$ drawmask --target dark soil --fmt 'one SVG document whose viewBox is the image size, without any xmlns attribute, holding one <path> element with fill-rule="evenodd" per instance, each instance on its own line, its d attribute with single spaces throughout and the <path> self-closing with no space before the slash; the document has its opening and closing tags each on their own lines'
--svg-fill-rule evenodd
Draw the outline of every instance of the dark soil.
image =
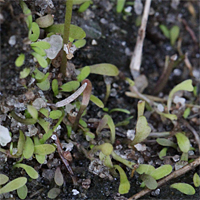
<svg viewBox="0 0 200 200">
<path fill-rule="evenodd" d="M 83 13 L 77 13 L 78 6 L 74 6 L 72 19 L 72 23 L 81 27 L 87 32 L 87 43 L 85 47 L 77 51 L 72 61 L 77 68 L 99 63 L 110 63 L 116 65 L 120 71 L 120 75 L 112 79 L 112 87 L 113 95 L 110 96 L 105 106 L 110 110 L 117 107 L 129 110 L 132 114 L 119 113 L 113 112 L 111 115 L 115 123 L 122 121 L 128 117 L 133 116 L 128 125 L 116 128 L 117 136 L 116 141 L 114 146 L 122 145 L 122 154 L 129 149 L 125 141 L 127 131 L 135 127 L 137 115 L 137 105 L 138 99 L 127 97 L 124 92 L 129 91 L 129 87 L 122 77 L 128 77 L 132 79 L 129 67 L 131 56 L 135 46 L 138 28 L 135 24 L 137 16 L 133 9 L 130 16 L 125 17 L 125 13 L 117 14 L 115 1 L 99 0 L 94 0 L 92 5 Z M 171 1 L 166 1 L 154 0 L 151 6 L 153 10 L 148 22 L 146 37 L 144 41 L 143 54 L 141 69 L 141 74 L 144 74 L 148 80 L 148 86 L 143 93 L 151 95 L 158 80 L 164 68 L 165 56 L 178 54 L 177 47 L 177 43 L 173 48 L 170 44 L 170 41 L 163 35 L 158 25 L 163 24 L 169 28 L 177 24 L 180 28 L 180 39 L 182 39 L 181 49 L 184 54 L 187 52 L 190 63 L 191 61 L 193 72 L 198 73 L 191 76 L 189 70 L 183 61 L 172 73 L 166 85 L 163 90 L 159 95 L 161 98 L 169 94 L 169 91 L 177 84 L 187 79 L 193 79 L 193 85 L 197 87 L 199 92 L 199 59 L 200 55 L 199 48 L 199 15 L 200 3 L 197 1 L 181 1 L 176 10 L 170 6 Z M 54 174 L 56 167 L 59 165 L 64 176 L 65 182 L 61 189 L 62 191 L 56 199 L 124 199 L 118 193 L 119 181 L 119 177 L 113 179 L 112 181 L 107 178 L 102 178 L 89 172 L 88 168 L 90 161 L 74 147 L 72 154 L 74 157 L 71 166 L 75 174 L 79 180 L 79 186 L 74 186 L 67 170 L 56 152 L 53 159 L 57 159 L 57 163 L 52 164 L 53 160 L 49 160 L 47 164 L 40 165 L 35 159 L 22 162 L 34 167 L 38 170 L 40 177 L 27 183 L 28 191 L 28 195 L 27 199 L 47 199 L 47 192 L 56 185 L 51 177 L 50 173 Z M 28 31 L 24 22 L 21 8 L 18 1 L 7 0 L 4 3 L 0 2 L 2 19 L 0 19 L 1 27 L 1 65 L 0 72 L 1 76 L 0 85 L 0 118 L 3 118 L 3 107 L 9 97 L 15 96 L 23 103 L 22 96 L 28 90 L 23 85 L 19 78 L 19 74 L 22 68 L 17 68 L 14 63 L 20 53 L 25 53 L 26 57 L 25 67 L 33 67 L 34 63 L 29 60 L 30 54 L 28 53 L 30 49 L 25 48 L 23 44 L 24 40 L 28 35 Z M 150 194 L 145 195 L 140 199 L 199 199 L 199 188 L 196 188 L 196 194 L 191 196 L 185 195 L 169 187 L 172 183 L 183 182 L 193 185 L 192 175 L 199 170 L 196 169 L 162 186 L 158 195 Z M 151 139 L 151 142 L 146 143 L 148 149 L 144 152 L 137 152 L 129 159 L 137 162 L 142 158 L 144 163 L 150 163 L 156 167 L 166 163 L 159 159 L 158 154 L 163 147 L 157 144 L 156 141 Z M 153 127 L 154 132 L 172 131 L 174 125 L 169 121 L 162 122 L 158 115 L 151 114 L 147 110 L 146 114 L 148 123 Z M 0 163 L 0 171 L 8 176 L 11 181 L 20 176 L 26 176 L 26 173 L 16 168 L 12 168 L 15 159 L 8 158 L 7 162 Z M 91 80 L 93 87 L 93 94 L 104 100 L 106 89 L 103 76 L 91 75 L 87 78 Z M 55 8 L 44 11 L 54 14 L 54 19 L 56 23 L 64 23 L 65 1 L 61 0 L 53 0 Z M 131 184 L 131 188 L 128 194 L 122 196 L 128 198 L 142 190 L 140 187 L 140 182 L 137 174 L 130 178 L 131 170 L 120 164 L 126 172 Z M 105 113 L 93 103 L 89 103 L 88 110 L 85 119 L 94 118 L 100 119 Z M 184 124 L 180 124 L 180 131 L 186 131 L 190 137 L 192 146 L 197 149 L 197 145 L 191 133 Z M 195 120 L 191 118 L 187 120 L 193 128 L 199 131 L 199 116 L 195 115 Z M 187 103 L 197 105 L 199 101 L 199 94 L 196 98 L 190 94 L 186 94 Z M 28 0 L 26 2 L 32 12 L 41 10 L 40 6 L 36 6 L 34 1 Z M 184 19 L 197 38 L 196 42 L 189 32 L 179 18 Z M 75 139 L 88 149 L 89 145 L 84 139 L 83 136 L 79 135 Z M 6 120 L 0 120 L 1 125 L 5 126 L 9 129 L 11 124 L 11 120 L 7 115 Z M 90 179 L 91 183 L 89 189 L 84 189 L 80 183 L 85 179 Z M 188 2 L 191 2 L 196 12 L 196 17 L 192 16 L 188 9 Z M 170 148 L 166 156 L 180 155 L 182 153 Z M 16 35 L 16 44 L 12 47 L 8 42 L 12 35 Z M 60 140 L 64 142 L 64 136 L 66 133 L 66 128 L 62 125 Z M 52 90 L 44 93 L 50 99 L 53 97 Z M 72 189 L 77 189 L 80 193 L 76 196 L 72 194 Z M 16 191 L 10 193 L 14 199 L 18 199 Z M 174 166 L 174 161 L 170 158 L 168 161 Z M 92 45 L 93 40 L 97 41 L 97 45 Z M 194 156 L 198 157 L 198 151 L 196 150 Z M 0 158 L 3 162 L 3 157 L 0 152 Z M 30 79 L 26 79 L 27 86 Z M 51 139 L 47 142 L 54 143 Z M 15 131 L 16 137 L 19 131 Z M 9 195 L 5 198 L 12 198 Z"/>
</svg>

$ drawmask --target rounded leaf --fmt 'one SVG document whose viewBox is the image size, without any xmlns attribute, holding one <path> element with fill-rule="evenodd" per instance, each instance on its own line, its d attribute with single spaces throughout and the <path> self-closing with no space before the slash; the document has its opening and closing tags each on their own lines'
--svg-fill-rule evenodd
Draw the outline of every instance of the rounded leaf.
<svg viewBox="0 0 200 200">
<path fill-rule="evenodd" d="M 187 137 L 182 133 L 176 133 L 175 135 L 177 139 L 177 142 L 179 147 L 182 152 L 187 153 L 189 151 L 190 147 L 190 142 L 188 138 L 189 137 Z"/>
<path fill-rule="evenodd" d="M 28 189 L 26 185 L 23 186 L 18 189 L 17 188 L 17 193 L 20 199 L 25 199 L 27 197 Z"/>
<path fill-rule="evenodd" d="M 58 188 L 52 188 L 48 193 L 47 195 L 49 197 L 47 198 L 54 199 L 60 194 L 61 190 Z"/>
<path fill-rule="evenodd" d="M 28 111 L 30 114 L 34 119 L 38 119 L 38 112 L 36 108 L 34 106 L 28 105 L 27 107 Z"/>
<path fill-rule="evenodd" d="M 26 172 L 31 178 L 36 179 L 38 178 L 38 174 L 36 170 L 32 167 L 25 164 L 17 164 L 13 167 L 19 167 L 23 168 Z"/>
<path fill-rule="evenodd" d="M 24 147 L 23 154 L 24 158 L 28 159 L 32 157 L 34 150 L 34 145 L 32 139 L 30 137 L 26 137 L 26 139 Z"/>
<path fill-rule="evenodd" d="M 51 111 L 49 117 L 53 119 L 57 119 L 61 117 L 62 116 L 62 112 L 59 110 L 53 110 L 55 111 Z"/>
<path fill-rule="evenodd" d="M 96 64 L 88 67 L 90 67 L 90 72 L 94 74 L 97 74 L 111 76 L 117 76 L 119 73 L 119 71 L 116 66 L 111 64 L 106 63 L 102 63 L 100 64 Z"/>
<path fill-rule="evenodd" d="M 18 177 L 20 178 L 17 178 L 10 182 L 0 189 L 0 194 L 1 194 L 13 191 L 25 185 L 27 181 L 27 178 L 23 177 Z"/>
<path fill-rule="evenodd" d="M 32 54 L 36 59 L 40 65 L 41 67 L 46 68 L 48 65 L 47 61 L 43 58 L 45 57 L 43 57 L 39 54 L 35 52 L 32 52 Z"/>
<path fill-rule="evenodd" d="M 55 183 L 59 186 L 61 186 L 64 182 L 63 176 L 59 167 L 58 166 L 55 172 L 54 179 Z"/>
<path fill-rule="evenodd" d="M 152 190 L 156 189 L 158 185 L 155 179 L 151 176 L 147 174 L 143 174 L 142 176 L 141 174 L 141 178 L 142 180 L 148 188 Z"/>
<path fill-rule="evenodd" d="M 163 178 L 165 176 L 166 176 L 172 172 L 172 166 L 170 165 L 164 165 L 158 168 L 153 171 L 151 171 L 153 172 L 149 174 L 156 180 Z"/>
<path fill-rule="evenodd" d="M 102 108 L 104 108 L 104 105 L 102 101 L 97 97 L 93 95 L 90 95 L 90 101 L 91 101 L 99 107 Z"/>
<path fill-rule="evenodd" d="M 39 37 L 40 33 L 40 29 L 37 23 L 35 22 L 33 22 L 32 25 L 31 31 L 29 35 L 29 39 L 33 42 L 37 40 Z"/>
<path fill-rule="evenodd" d="M 18 57 L 15 62 L 15 65 L 18 67 L 20 67 L 24 64 L 25 56 L 22 52 Z"/>
<path fill-rule="evenodd" d="M 30 68 L 24 68 L 20 73 L 20 79 L 26 78 L 30 73 Z"/>
<path fill-rule="evenodd" d="M 200 185 L 200 178 L 198 174 L 196 172 L 193 177 L 193 182 L 195 187 L 199 187 Z"/>
<path fill-rule="evenodd" d="M 44 155 L 50 154 L 54 152 L 55 151 L 55 147 L 53 145 L 47 144 L 41 144 L 43 145 L 38 145 L 34 147 L 34 152 L 35 154 Z"/>
<path fill-rule="evenodd" d="M 103 144 L 98 147 L 102 152 L 104 155 L 110 155 L 111 154 L 113 150 L 113 146 L 109 143 L 105 143 Z"/>
<path fill-rule="evenodd" d="M 9 177 L 3 174 L 0 174 L 0 185 L 2 185 L 6 183 L 9 179 Z"/>
<path fill-rule="evenodd" d="M 77 77 L 77 80 L 80 82 L 84 80 L 90 73 L 90 67 L 87 66 L 83 68 L 80 73 Z"/>
<path fill-rule="evenodd" d="M 173 184 L 169 187 L 174 188 L 187 195 L 194 195 L 195 194 L 195 190 L 191 185 L 184 183 L 175 183 Z"/>
<path fill-rule="evenodd" d="M 63 92 L 70 92 L 76 90 L 80 85 L 81 84 L 77 81 L 72 81 L 68 82 L 62 85 L 61 88 Z"/>
</svg>

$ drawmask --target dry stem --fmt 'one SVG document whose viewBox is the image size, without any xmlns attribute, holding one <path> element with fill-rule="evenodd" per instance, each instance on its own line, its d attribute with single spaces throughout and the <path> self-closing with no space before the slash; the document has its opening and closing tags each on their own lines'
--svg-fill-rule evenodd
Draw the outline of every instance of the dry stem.
<svg viewBox="0 0 200 200">
<path fill-rule="evenodd" d="M 175 171 L 168 176 L 162 179 L 158 182 L 158 187 L 162 186 L 164 184 L 172 179 L 176 178 L 186 173 L 191 170 L 200 165 L 200 157 L 196 159 L 196 160 L 182 168 L 176 171 Z M 153 190 L 151 190 L 147 188 L 148 189 L 145 189 L 134 195 L 127 200 L 133 200 L 138 199 L 143 196 L 152 191 Z"/>
<path fill-rule="evenodd" d="M 131 59 L 130 70 L 133 77 L 135 79 L 139 74 L 141 63 L 142 58 L 142 54 L 143 44 L 145 36 L 146 26 L 148 20 L 148 16 L 150 8 L 151 0 L 146 0 L 145 4 L 144 11 L 140 28 L 138 31 L 138 35 L 136 44 L 133 55 Z"/>
</svg>

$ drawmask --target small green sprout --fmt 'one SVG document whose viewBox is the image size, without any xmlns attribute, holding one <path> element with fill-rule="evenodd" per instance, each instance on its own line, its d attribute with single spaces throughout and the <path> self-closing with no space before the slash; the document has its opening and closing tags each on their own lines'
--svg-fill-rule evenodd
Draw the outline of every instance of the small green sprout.
<svg viewBox="0 0 200 200">
<path fill-rule="evenodd" d="M 193 177 L 193 182 L 195 187 L 199 187 L 200 185 L 200 178 L 198 174 L 196 172 Z"/>
<path fill-rule="evenodd" d="M 18 57 L 15 62 L 15 65 L 18 67 L 20 67 L 24 64 L 25 56 L 22 52 Z"/>
</svg>

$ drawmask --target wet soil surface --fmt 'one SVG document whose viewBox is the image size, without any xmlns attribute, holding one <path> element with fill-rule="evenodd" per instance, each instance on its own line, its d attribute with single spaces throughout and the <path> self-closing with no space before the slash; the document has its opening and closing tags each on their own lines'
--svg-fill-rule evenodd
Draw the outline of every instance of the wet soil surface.
<svg viewBox="0 0 200 200">
<path fill-rule="evenodd" d="M 72 23 L 81 27 L 85 30 L 87 42 L 86 46 L 77 51 L 74 57 L 71 61 L 75 64 L 76 68 L 80 68 L 89 65 L 100 63 L 110 63 L 116 65 L 120 71 L 120 75 L 111 79 L 111 93 L 105 106 L 109 109 L 116 108 L 123 108 L 129 110 L 132 114 L 118 113 L 110 113 L 115 123 L 122 121 L 128 117 L 133 116 L 128 125 L 116 128 L 117 136 L 114 147 L 119 149 L 120 155 L 125 155 L 130 160 L 139 163 L 152 164 L 155 168 L 167 163 L 174 166 L 175 162 L 172 158 L 175 154 L 181 156 L 181 153 L 169 147 L 168 158 L 161 162 L 158 155 L 163 146 L 158 145 L 155 140 L 145 143 L 148 149 L 144 151 L 130 151 L 125 141 L 127 131 L 135 128 L 137 113 L 137 99 L 126 96 L 124 92 L 129 91 L 129 86 L 121 77 L 127 77 L 132 78 L 129 67 L 131 56 L 136 42 L 138 27 L 136 23 L 140 16 L 135 14 L 133 6 L 131 4 L 132 11 L 130 16 L 126 13 L 116 13 L 116 1 L 98 0 L 94 0 L 92 5 L 83 13 L 78 13 L 78 6 L 74 6 L 72 19 Z M 199 56 L 200 58 L 198 37 L 199 29 L 199 15 L 200 3 L 197 1 L 181 1 L 176 8 L 171 5 L 171 1 L 166 1 L 154 0 L 151 5 L 151 11 L 147 27 L 146 37 L 144 42 L 141 72 L 148 78 L 148 85 L 143 94 L 151 94 L 164 68 L 165 57 L 180 53 L 180 49 L 184 55 L 186 51 L 193 70 L 193 76 L 183 61 L 177 68 L 173 70 L 165 87 L 159 95 L 161 98 L 169 94 L 169 91 L 177 84 L 187 79 L 193 79 L 193 85 L 199 87 Z M 28 161 L 27 159 L 24 163 L 34 167 L 39 172 L 40 176 L 37 180 L 32 180 L 27 183 L 28 191 L 28 195 L 27 199 L 48 199 L 47 196 L 48 191 L 55 186 L 53 179 L 56 167 L 59 165 L 64 176 L 64 184 L 61 188 L 61 192 L 57 199 L 125 199 L 141 191 L 139 178 L 137 174 L 130 178 L 131 170 L 122 165 L 121 166 L 125 170 L 131 184 L 131 188 L 128 194 L 120 196 L 118 192 L 119 181 L 119 177 L 114 177 L 110 181 L 108 177 L 102 178 L 88 171 L 90 161 L 82 154 L 75 147 L 72 152 L 74 158 L 71 164 L 72 169 L 79 180 L 79 186 L 74 186 L 67 170 L 56 152 L 53 158 L 49 158 L 47 164 L 39 165 L 35 159 Z M 1 124 L 9 129 L 12 123 L 10 118 L 5 114 L 3 107 L 9 99 L 16 97 L 19 101 L 23 103 L 23 96 L 27 91 L 22 82 L 19 78 L 19 74 L 22 68 L 17 68 L 14 63 L 18 55 L 23 52 L 26 56 L 26 61 L 25 66 L 33 67 L 35 64 L 30 56 L 28 47 L 24 47 L 23 43 L 28 34 L 28 31 L 23 19 L 22 11 L 19 5 L 19 1 L 9 1 L 1 3 L 1 54 L 0 107 Z M 181 177 L 167 183 L 156 191 L 140 198 L 142 199 L 199 199 L 199 188 L 196 189 L 196 194 L 191 196 L 187 196 L 175 190 L 170 188 L 171 183 L 182 182 L 193 184 L 192 177 L 196 170 L 193 170 Z M 169 121 L 162 122 L 159 116 L 146 111 L 145 115 L 149 124 L 153 127 L 154 132 L 172 131 L 174 125 Z M 160 24 L 164 24 L 169 28 L 177 24 L 180 28 L 179 45 L 181 42 L 181 46 L 177 51 L 177 43 L 173 48 L 170 44 L 170 41 L 164 36 L 159 27 Z M 15 159 L 8 158 L 7 162 L 4 162 L 4 157 L 2 153 L 0 155 L 1 162 L 0 167 L 0 171 L 8 176 L 12 180 L 20 176 L 26 176 L 25 172 L 12 167 Z M 106 89 L 103 76 L 91 75 L 88 77 L 91 81 L 93 86 L 93 94 L 104 100 Z M 61 0 L 53 1 L 54 8 L 45 9 L 44 12 L 54 14 L 54 19 L 56 23 L 64 23 L 65 2 Z M 90 103 L 85 119 L 96 118 L 101 119 L 104 113 L 102 110 L 92 103 Z M 41 12 L 40 1 L 37 6 L 34 1 L 27 0 L 26 3 L 32 11 Z M 186 93 L 187 104 L 198 104 L 198 94 L 196 98 L 190 94 Z M 188 122 L 198 131 L 199 125 L 198 115 L 195 115 L 195 120 L 189 119 Z M 189 132 L 192 146 L 197 149 L 197 145 L 192 135 L 182 123 L 180 130 Z M 89 143 L 84 140 L 83 136 L 78 136 L 75 137 L 85 148 L 89 148 Z M 66 129 L 63 125 L 60 131 L 60 140 L 65 141 L 63 136 L 66 132 Z M 91 179 L 90 188 L 85 188 L 83 183 L 85 179 Z M 11 127 L 16 136 L 15 140 L 17 141 L 19 127 Z M 48 91 L 43 94 L 52 98 L 52 91 Z M 15 45 L 10 42 L 11 36 L 15 37 Z M 12 194 L 15 199 L 19 199 L 15 190 Z M 73 195 L 72 189 L 77 189 L 79 194 Z M 198 156 L 198 152 L 196 150 L 193 157 Z M 180 20 L 185 19 L 187 26 Z M 191 5 L 196 11 L 191 11 Z M 51 139 L 47 142 L 54 143 Z M 30 79 L 26 79 L 26 85 Z M 9 193 L 7 196 L 2 198 L 9 198 Z M 126 4 L 125 8 L 130 7 Z"/>
</svg>

